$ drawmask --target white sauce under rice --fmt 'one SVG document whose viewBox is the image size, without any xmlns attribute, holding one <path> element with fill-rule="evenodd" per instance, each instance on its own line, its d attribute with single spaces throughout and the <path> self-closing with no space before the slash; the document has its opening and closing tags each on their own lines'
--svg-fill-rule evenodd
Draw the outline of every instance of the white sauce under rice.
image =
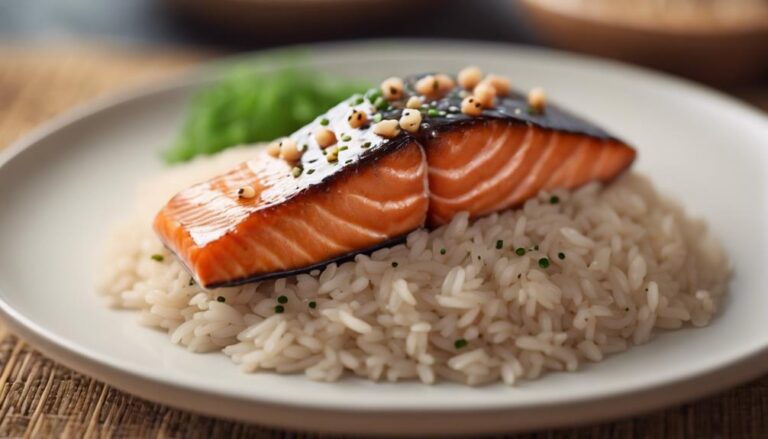
<svg viewBox="0 0 768 439">
<path fill-rule="evenodd" d="M 171 341 L 195 352 L 221 351 L 247 372 L 303 373 L 313 380 L 334 381 L 349 373 L 375 380 L 417 379 L 425 383 L 448 380 L 477 385 L 499 381 L 512 385 L 522 379 L 535 379 L 547 370 L 574 371 L 584 362 L 594 362 L 652 339 L 657 328 L 670 329 L 709 324 L 725 292 L 730 273 L 724 252 L 701 221 L 688 218 L 679 205 L 659 195 L 645 177 L 629 173 L 605 188 L 594 183 L 572 192 L 541 193 L 522 207 L 470 222 L 465 214 L 457 215 L 450 224 L 430 232 L 421 229 L 410 234 L 406 243 L 357 257 L 353 261 L 282 279 L 207 291 L 192 283 L 190 275 L 154 235 L 150 224 L 159 207 L 177 190 L 221 172 L 254 154 L 254 148 L 237 148 L 169 170 L 141 186 L 129 218 L 109 236 L 100 289 L 113 306 L 140 310 L 142 323 L 168 332 Z M 278 296 L 287 296 L 283 314 L 275 314 Z M 549 267 L 542 268 L 539 259 L 548 257 Z M 527 251 L 522 257 L 514 252 L 519 247 Z M 555 205 L 549 201 L 554 194 L 560 199 Z"/>
</svg>

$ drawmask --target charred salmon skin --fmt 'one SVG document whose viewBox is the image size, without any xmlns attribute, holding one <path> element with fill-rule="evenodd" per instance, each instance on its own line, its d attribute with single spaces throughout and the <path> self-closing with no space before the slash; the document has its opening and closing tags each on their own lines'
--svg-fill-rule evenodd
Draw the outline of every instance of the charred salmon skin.
<svg viewBox="0 0 768 439">
<path fill-rule="evenodd" d="M 637 154 L 631 146 L 597 127 L 553 105 L 543 106 L 529 97 L 492 88 L 496 97 L 474 95 L 445 75 L 411 77 L 403 82 L 393 77 L 378 90 L 344 101 L 289 137 L 271 145 L 255 157 L 224 174 L 179 192 L 155 217 L 154 229 L 164 244 L 176 254 L 202 286 L 209 288 L 229 286 L 311 270 L 350 256 L 395 243 L 418 227 L 436 227 L 449 222 L 454 215 L 466 210 L 473 218 L 520 205 L 543 189 L 574 188 L 592 181 L 609 182 L 629 167 Z"/>
</svg>

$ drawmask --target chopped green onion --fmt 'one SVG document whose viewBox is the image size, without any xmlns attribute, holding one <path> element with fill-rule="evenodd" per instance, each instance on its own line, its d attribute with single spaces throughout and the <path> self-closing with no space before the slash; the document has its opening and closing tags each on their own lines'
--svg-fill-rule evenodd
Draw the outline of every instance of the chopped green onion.
<svg viewBox="0 0 768 439">
<path fill-rule="evenodd" d="M 276 314 L 280 314 L 284 312 L 285 309 L 284 306 L 280 305 L 278 305 L 274 307 L 274 311 Z"/>
<path fill-rule="evenodd" d="M 353 138 L 350 135 L 346 134 L 342 134 L 341 136 L 341 140 L 344 141 L 349 141 Z"/>
<path fill-rule="evenodd" d="M 295 178 L 297 178 L 301 175 L 302 171 L 303 171 L 301 167 L 300 167 L 297 166 L 292 168 L 292 176 Z"/>
<path fill-rule="evenodd" d="M 497 240 L 496 243 L 496 249 L 502 249 L 503 247 L 503 240 Z"/>
<path fill-rule="evenodd" d="M 338 148 L 338 151 L 342 151 L 347 150 L 350 148 L 346 145 L 343 145 Z"/>
<path fill-rule="evenodd" d="M 379 96 L 374 100 L 373 105 L 375 107 L 380 110 L 381 110 L 387 107 L 388 105 L 387 101 L 381 96 Z"/>
<path fill-rule="evenodd" d="M 361 147 L 364 149 L 366 149 L 370 147 L 371 146 L 371 142 L 367 142 L 363 143 Z"/>
<path fill-rule="evenodd" d="M 455 349 L 461 349 L 467 346 L 468 344 L 467 340 L 466 340 L 462 338 L 455 340 L 454 345 Z"/>
<path fill-rule="evenodd" d="M 283 304 L 287 303 L 288 301 L 288 300 L 287 296 L 283 295 L 282 295 L 277 298 L 278 303 Z"/>
<path fill-rule="evenodd" d="M 376 123 L 380 122 L 382 119 L 382 114 L 380 113 L 376 113 L 373 117 L 373 121 Z"/>
<path fill-rule="evenodd" d="M 431 117 L 436 117 L 440 115 L 440 111 L 436 109 L 430 109 L 427 111 L 427 115 Z"/>
<path fill-rule="evenodd" d="M 358 105 L 363 103 L 364 101 L 364 97 L 360 95 L 357 95 L 353 96 L 353 101 L 352 101 L 354 105 Z"/>
<path fill-rule="evenodd" d="M 515 250 L 516 255 L 521 256 L 525 255 L 526 254 L 526 250 L 524 248 L 520 247 Z"/>
<path fill-rule="evenodd" d="M 538 261 L 539 266 L 544 269 L 548 268 L 550 266 L 550 262 L 548 258 L 544 257 L 542 259 L 541 257 Z"/>
<path fill-rule="evenodd" d="M 164 256 L 160 254 L 153 254 L 152 256 L 151 254 L 151 259 L 155 261 L 160 262 L 164 261 Z"/>
<path fill-rule="evenodd" d="M 323 118 L 320 120 L 320 124 L 323 126 L 325 126 L 329 125 L 329 120 L 327 118 Z"/>
</svg>

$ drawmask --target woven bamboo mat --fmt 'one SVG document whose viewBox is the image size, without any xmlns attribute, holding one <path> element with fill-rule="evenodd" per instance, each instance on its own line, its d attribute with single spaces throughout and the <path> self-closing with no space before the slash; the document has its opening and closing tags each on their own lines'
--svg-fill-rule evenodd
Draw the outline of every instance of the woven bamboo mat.
<svg viewBox="0 0 768 439">
<path fill-rule="evenodd" d="M 240 437 L 289 438 L 314 436 L 276 430 L 193 414 L 142 400 L 98 382 L 49 360 L 12 334 L 7 333 L 0 323 L 0 437 L 38 437 L 42 436 L 87 437 Z M 55 50 L 0 48 L 0 149 L 33 127 L 66 109 L 87 99 L 130 83 L 171 74 L 187 67 L 207 56 L 172 52 L 136 52 L 125 49 L 73 48 Z M 533 433 L 521 436 L 533 438 L 675 437 L 768 437 L 768 376 L 758 380 L 700 401 L 638 417 L 587 427 Z"/>
</svg>

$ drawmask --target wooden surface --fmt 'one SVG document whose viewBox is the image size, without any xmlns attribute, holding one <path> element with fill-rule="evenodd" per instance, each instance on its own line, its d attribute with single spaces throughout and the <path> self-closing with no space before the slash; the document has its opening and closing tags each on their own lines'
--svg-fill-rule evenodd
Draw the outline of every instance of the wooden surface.
<svg viewBox="0 0 768 439">
<path fill-rule="evenodd" d="M 126 437 L 149 436 L 176 437 L 313 437 L 305 435 L 201 416 L 155 404 L 126 394 L 55 363 L 0 327 L 0 437 L 28 437 L 51 436 Z M 0 48 L 0 149 L 38 124 L 72 106 L 102 93 L 139 81 L 165 76 L 189 67 L 205 56 L 194 54 L 132 52 L 126 49 L 70 48 L 53 50 Z M 768 437 L 768 377 L 696 402 L 642 416 L 598 425 L 553 431 L 536 432 L 520 436 L 533 438 L 674 437 Z M 763 91 L 746 98 L 767 99 Z"/>
</svg>

